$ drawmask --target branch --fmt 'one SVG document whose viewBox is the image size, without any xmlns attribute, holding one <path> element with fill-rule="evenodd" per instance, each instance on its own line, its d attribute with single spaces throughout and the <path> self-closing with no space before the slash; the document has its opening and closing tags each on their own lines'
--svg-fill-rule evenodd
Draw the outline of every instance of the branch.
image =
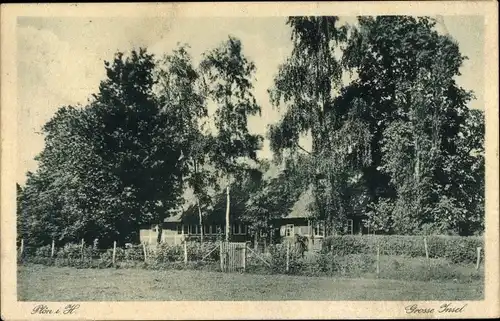
<svg viewBox="0 0 500 321">
<path fill-rule="evenodd" d="M 311 152 L 308 151 L 302 147 L 297 143 L 295 143 L 296 146 L 305 152 L 310 155 L 312 155 Z"/>
</svg>

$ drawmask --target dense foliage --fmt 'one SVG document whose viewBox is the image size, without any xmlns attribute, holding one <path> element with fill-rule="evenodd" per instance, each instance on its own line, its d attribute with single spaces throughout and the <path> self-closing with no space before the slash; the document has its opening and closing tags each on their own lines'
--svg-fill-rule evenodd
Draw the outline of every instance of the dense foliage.
<svg viewBox="0 0 500 321">
<path fill-rule="evenodd" d="M 275 160 L 257 160 L 257 152 L 261 147 L 263 138 L 249 131 L 247 118 L 259 115 L 261 110 L 253 94 L 253 77 L 256 67 L 243 53 L 243 43 L 233 37 L 203 55 L 199 66 L 194 66 L 187 44 L 158 59 L 142 49 L 129 54 L 117 53 L 113 61 L 105 63 L 106 77 L 86 106 L 62 106 L 44 126 L 45 148 L 37 157 L 39 168 L 33 173 L 28 173 L 25 186 L 17 186 L 17 213 L 18 237 L 34 245 L 85 241 L 89 245 L 98 237 L 102 246 L 108 246 L 116 239 L 120 244 L 137 241 L 139 226 L 146 224 L 158 224 L 181 207 L 186 188 L 192 190 L 196 204 L 188 206 L 188 212 L 195 210 L 199 225 L 214 212 L 223 214 L 223 207 L 236 217 L 250 223 L 252 234 L 269 233 L 273 220 L 288 214 L 303 192 L 312 189 L 313 199 L 308 206 L 315 219 L 326 221 L 327 235 L 345 232 L 345 219 L 355 213 L 365 214 L 365 226 L 379 233 L 408 234 L 479 234 L 484 230 L 484 114 L 466 107 L 474 95 L 455 82 L 464 59 L 456 42 L 447 35 L 438 34 L 431 18 L 400 16 L 359 17 L 357 26 L 340 26 L 338 17 L 289 17 L 288 24 L 292 30 L 293 51 L 276 72 L 273 86 L 269 91 L 272 105 L 282 109 L 282 119 L 269 127 L 268 136 Z M 306 136 L 312 141 L 311 151 L 299 145 L 299 140 Z M 215 106 L 213 114 L 209 113 L 208 104 Z"/>
<path fill-rule="evenodd" d="M 467 105 L 473 94 L 458 86 L 455 80 L 464 59 L 455 41 L 448 36 L 437 34 L 432 19 L 403 16 L 358 17 L 358 25 L 346 31 L 345 27 L 336 25 L 338 19 L 331 17 L 293 17 L 288 21 L 293 31 L 294 47 L 290 57 L 280 68 L 271 91 L 272 104 L 285 109 L 284 118 L 270 129 L 271 146 L 279 157 L 285 149 L 296 153 L 304 149 L 297 144 L 301 135 L 308 134 L 312 140 L 310 176 L 315 188 L 315 201 L 311 204 L 316 216 L 327 221 L 328 234 L 342 231 L 346 216 L 359 210 L 368 214 L 365 224 L 373 230 L 388 233 L 411 234 L 420 232 L 470 235 L 481 231 L 484 218 L 484 133 L 484 121 L 482 112 L 468 109 Z M 341 70 L 352 76 L 350 81 L 341 83 Z M 342 52 L 339 63 L 335 50 Z"/>
<path fill-rule="evenodd" d="M 77 242 L 82 239 L 89 245 L 98 237 L 100 246 L 108 246 L 115 240 L 121 243 L 137 241 L 140 225 L 156 223 L 161 228 L 163 220 L 181 207 L 184 188 L 190 187 L 196 196 L 201 217 L 202 203 L 205 210 L 214 202 L 209 192 L 218 189 L 217 177 L 229 173 L 237 175 L 244 166 L 236 161 L 246 157 L 255 158 L 255 150 L 261 147 L 259 137 L 247 132 L 246 118 L 260 110 L 249 91 L 252 87 L 249 78 L 255 68 L 241 53 L 242 46 L 238 39 L 230 38 L 227 42 L 209 53 L 199 69 L 193 66 L 186 46 L 181 46 L 171 54 L 158 60 L 144 50 L 134 51 L 126 58 L 123 53 L 117 53 L 113 62 L 105 62 L 107 78 L 101 82 L 98 93 L 94 94 L 87 106 L 63 106 L 43 128 L 45 136 L 45 148 L 37 158 L 40 168 L 34 173 L 29 173 L 25 188 L 18 187 L 18 237 L 34 245 L 49 244 L 53 239 L 60 243 Z M 215 136 L 205 129 L 208 115 L 206 101 L 212 98 L 222 106 L 216 109 L 215 122 L 219 133 Z M 234 94 L 223 95 L 222 84 L 228 88 L 237 87 Z M 205 77 L 214 85 L 207 87 Z"/>
<path fill-rule="evenodd" d="M 425 257 L 425 245 L 423 236 L 408 236 L 402 235 L 359 237 L 361 236 L 342 235 L 344 236 L 332 236 L 325 239 L 323 245 L 323 252 L 331 252 L 337 255 L 362 254 L 372 255 L 377 253 L 377 246 L 381 255 L 405 256 L 410 257 Z M 429 258 L 444 258 L 454 263 L 472 263 L 476 262 L 477 256 L 477 248 L 480 247 L 484 249 L 484 241 L 482 237 L 438 236 L 426 236 Z"/>
</svg>

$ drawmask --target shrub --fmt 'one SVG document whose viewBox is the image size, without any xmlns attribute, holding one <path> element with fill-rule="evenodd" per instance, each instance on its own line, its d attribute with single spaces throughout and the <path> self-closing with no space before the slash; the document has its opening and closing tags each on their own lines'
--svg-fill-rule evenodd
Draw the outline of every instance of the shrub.
<svg viewBox="0 0 500 321">
<path fill-rule="evenodd" d="M 172 245 L 165 243 L 161 243 L 156 246 L 156 248 L 150 252 L 148 257 L 151 262 L 161 263 L 172 262 L 176 262 L 183 261 L 183 248 L 179 245 Z"/>
<path fill-rule="evenodd" d="M 37 264 L 41 264 L 49 266 L 54 265 L 54 261 L 53 259 L 49 257 L 39 256 L 32 256 L 34 257 L 29 257 L 24 259 L 24 262 L 27 262 Z"/>
<path fill-rule="evenodd" d="M 218 243 L 214 242 L 205 242 L 201 243 L 197 242 L 188 242 L 187 247 L 188 257 L 188 261 L 200 261 L 204 258 L 204 261 L 218 261 L 220 258 L 220 248 Z"/>
<path fill-rule="evenodd" d="M 219 244 L 212 242 L 206 242 L 202 243 L 196 242 L 188 242 L 187 245 L 188 262 L 205 260 L 203 261 L 218 261 L 220 257 Z M 184 245 L 175 245 L 164 243 L 160 243 L 151 252 L 149 256 L 151 260 L 159 263 L 174 262 L 184 262 Z"/>
<path fill-rule="evenodd" d="M 124 259 L 127 261 L 144 261 L 144 251 L 142 245 L 137 245 L 129 248 L 124 249 Z"/>
<path fill-rule="evenodd" d="M 452 281 L 469 282 L 478 280 L 482 278 L 482 273 L 477 271 L 473 268 L 469 268 L 461 266 L 454 265 L 445 259 L 432 259 L 430 267 L 425 258 L 384 257 L 386 258 L 382 258 L 385 262 L 381 264 L 380 278 L 405 280 L 416 281 Z"/>
<path fill-rule="evenodd" d="M 336 256 L 331 252 L 327 252 L 325 253 L 320 253 L 317 258 L 317 261 L 312 263 L 311 265 L 313 266 L 312 271 L 317 272 L 323 273 L 328 275 L 332 275 L 336 273 L 339 269 L 336 259 Z"/>
<path fill-rule="evenodd" d="M 75 244 L 70 244 L 72 243 L 64 245 L 64 247 L 58 249 L 57 253 L 57 257 L 60 258 L 64 258 L 72 260 L 81 259 L 82 256 L 81 245 Z"/>
<path fill-rule="evenodd" d="M 376 253 L 377 245 L 379 245 L 381 254 L 400 256 L 417 257 L 425 256 L 425 250 L 424 241 L 422 236 L 407 236 L 395 235 L 373 236 L 346 235 L 327 237 L 323 243 L 323 253 L 331 252 L 336 255 L 343 256 L 353 254 L 365 254 L 372 255 Z M 471 263 L 476 261 L 476 247 L 483 247 L 483 239 L 479 237 L 439 236 L 428 236 L 427 241 L 430 258 L 445 258 L 454 263 Z"/>
<path fill-rule="evenodd" d="M 304 271 L 306 275 L 317 276 L 315 275 L 338 276 L 354 276 L 358 277 L 366 273 L 371 273 L 375 271 L 375 259 L 372 255 L 360 254 L 337 255 L 331 252 L 324 253 L 319 253 L 307 262 Z"/>
<path fill-rule="evenodd" d="M 34 256 L 38 257 L 49 258 L 51 257 L 52 249 L 51 245 L 46 245 L 41 247 L 35 249 L 35 251 Z"/>
<path fill-rule="evenodd" d="M 277 244 L 269 247 L 269 251 L 271 256 L 270 265 L 271 263 L 271 269 L 273 273 L 286 273 L 286 257 L 287 253 L 286 244 Z M 288 273 L 291 274 L 300 274 L 300 273 L 304 266 L 304 262 L 300 251 L 296 251 L 292 244 L 289 253 L 289 258 L 288 265 L 289 269 Z"/>
</svg>

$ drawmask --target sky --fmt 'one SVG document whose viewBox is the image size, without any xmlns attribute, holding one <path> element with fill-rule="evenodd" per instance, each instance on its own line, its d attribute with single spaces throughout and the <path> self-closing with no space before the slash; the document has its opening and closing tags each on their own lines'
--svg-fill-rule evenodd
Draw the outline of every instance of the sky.
<svg viewBox="0 0 500 321">
<path fill-rule="evenodd" d="M 267 91 L 279 66 L 291 52 L 290 28 L 285 23 L 285 17 L 253 18 L 164 18 L 85 18 L 67 17 L 55 18 L 19 17 L 17 26 L 18 118 L 18 157 L 17 182 L 24 184 L 26 170 L 35 171 L 36 163 L 33 158 L 43 149 L 44 141 L 40 132 L 41 128 L 61 106 L 68 105 L 85 104 L 92 93 L 97 92 L 100 81 L 105 77 L 104 61 L 111 61 L 116 51 L 129 51 L 144 46 L 150 52 L 160 56 L 170 53 L 180 43 L 189 43 L 195 64 L 199 61 L 202 53 L 217 46 L 231 35 L 241 39 L 243 46 L 243 52 L 257 67 L 254 82 L 254 94 L 262 109 L 262 116 L 249 118 L 249 130 L 265 136 L 267 125 L 277 122 L 282 114 L 271 106 Z M 461 69 L 461 76 L 456 77 L 458 84 L 475 92 L 476 98 L 470 104 L 471 108 L 484 109 L 484 22 L 482 16 L 443 16 L 443 24 L 438 26 L 439 32 L 446 32 L 458 42 L 462 54 L 468 57 Z M 258 157 L 271 157 L 267 139 Z M 355 17 L 343 17 L 340 22 L 354 24 Z"/>
</svg>

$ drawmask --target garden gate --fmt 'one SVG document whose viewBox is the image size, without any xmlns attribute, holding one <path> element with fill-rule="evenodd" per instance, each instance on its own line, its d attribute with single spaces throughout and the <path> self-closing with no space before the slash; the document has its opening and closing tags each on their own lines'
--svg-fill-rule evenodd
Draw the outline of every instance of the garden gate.
<svg viewBox="0 0 500 321">
<path fill-rule="evenodd" d="M 221 270 L 227 272 L 231 272 L 241 270 L 245 270 L 246 264 L 246 243 L 242 242 L 239 243 L 235 242 L 220 242 L 220 258 Z"/>
</svg>

